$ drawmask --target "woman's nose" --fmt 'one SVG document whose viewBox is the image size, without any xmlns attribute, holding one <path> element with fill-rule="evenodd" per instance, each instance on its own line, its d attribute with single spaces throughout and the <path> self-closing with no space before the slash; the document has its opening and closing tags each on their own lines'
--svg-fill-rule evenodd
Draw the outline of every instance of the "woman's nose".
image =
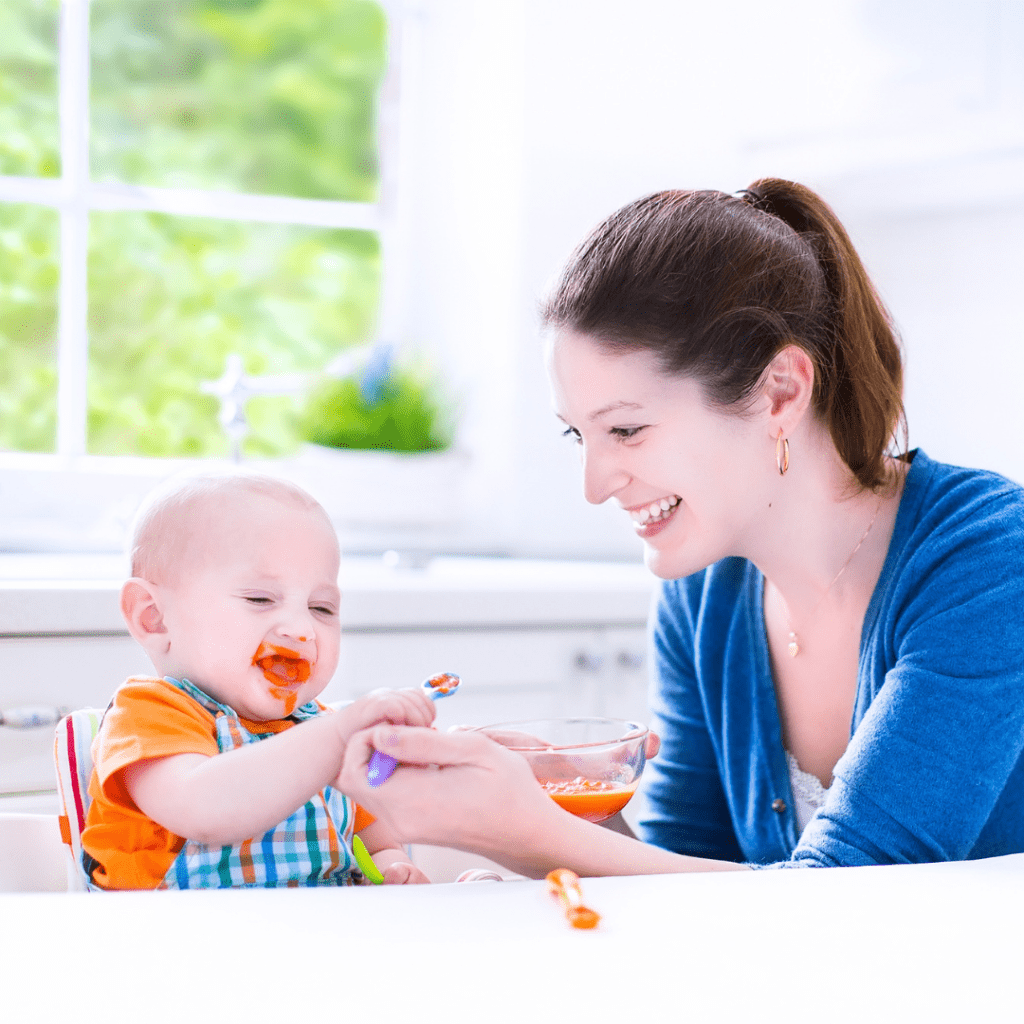
<svg viewBox="0 0 1024 1024">
<path fill-rule="evenodd" d="M 597 505 L 602 504 L 624 487 L 630 480 L 630 474 L 617 463 L 614 452 L 605 452 L 583 445 L 581 455 L 583 470 L 583 482 L 584 496 L 588 502 Z"/>
</svg>

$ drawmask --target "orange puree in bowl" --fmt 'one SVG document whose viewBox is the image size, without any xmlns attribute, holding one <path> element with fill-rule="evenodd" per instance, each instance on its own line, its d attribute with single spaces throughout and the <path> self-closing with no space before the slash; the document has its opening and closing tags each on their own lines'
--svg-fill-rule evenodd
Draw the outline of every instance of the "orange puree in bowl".
<svg viewBox="0 0 1024 1024">
<path fill-rule="evenodd" d="M 564 809 L 575 815 L 592 822 L 598 822 L 606 820 L 622 809 L 634 794 L 638 783 L 625 787 L 599 781 L 592 781 L 579 777 L 570 781 L 552 781 L 542 782 L 542 788 Z"/>
</svg>

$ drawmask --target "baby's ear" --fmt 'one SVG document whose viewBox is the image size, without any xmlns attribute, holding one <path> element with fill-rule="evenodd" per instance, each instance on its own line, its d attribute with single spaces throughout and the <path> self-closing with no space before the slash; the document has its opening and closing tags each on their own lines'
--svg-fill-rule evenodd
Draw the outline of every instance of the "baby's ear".
<svg viewBox="0 0 1024 1024">
<path fill-rule="evenodd" d="M 121 613 L 133 638 L 149 652 L 167 650 L 167 628 L 164 623 L 155 585 L 143 579 L 132 577 L 122 585 L 120 603 Z"/>
</svg>

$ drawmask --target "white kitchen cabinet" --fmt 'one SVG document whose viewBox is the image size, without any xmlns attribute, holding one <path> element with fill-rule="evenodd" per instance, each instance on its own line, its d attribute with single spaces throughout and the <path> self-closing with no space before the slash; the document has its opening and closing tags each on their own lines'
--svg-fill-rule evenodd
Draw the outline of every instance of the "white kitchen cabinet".
<svg viewBox="0 0 1024 1024">
<path fill-rule="evenodd" d="M 0 637 L 0 664 L 4 666 L 0 681 L 0 712 L 38 706 L 59 709 L 106 705 L 117 685 L 130 674 L 152 671 L 144 652 L 126 632 L 122 635 L 86 636 Z M 37 793 L 55 790 L 55 777 L 52 758 L 54 729 L 50 726 L 19 729 L 0 726 L 0 809 L 16 809 L 3 802 L 4 795 Z M 32 809 L 54 809 L 52 800 L 33 801 Z M 20 800 L 17 809 L 27 809 Z"/>
<path fill-rule="evenodd" d="M 416 685 L 426 676 L 442 671 L 458 672 L 464 683 L 457 696 L 437 703 L 439 728 L 458 723 L 478 725 L 523 718 L 579 715 L 646 716 L 645 634 L 642 626 L 625 629 L 581 628 L 399 631 L 387 633 L 350 633 L 343 638 L 340 670 L 324 694 L 328 701 L 358 696 L 378 686 L 397 687 Z"/>
</svg>

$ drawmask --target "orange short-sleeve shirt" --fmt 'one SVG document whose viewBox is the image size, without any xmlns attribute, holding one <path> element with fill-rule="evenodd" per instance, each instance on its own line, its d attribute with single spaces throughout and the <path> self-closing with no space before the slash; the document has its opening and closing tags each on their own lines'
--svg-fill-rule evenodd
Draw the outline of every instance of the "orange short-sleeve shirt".
<svg viewBox="0 0 1024 1024">
<path fill-rule="evenodd" d="M 90 805 L 82 835 L 82 847 L 98 864 L 93 873 L 93 881 L 100 887 L 110 889 L 156 889 L 187 840 L 148 818 L 135 804 L 123 783 L 123 768 L 140 761 L 186 753 L 214 756 L 219 753 L 214 716 L 180 689 L 162 679 L 151 677 L 131 677 L 118 689 L 91 749 L 94 767 L 89 784 Z M 252 734 L 279 733 L 296 724 L 289 719 L 255 723 L 243 718 L 240 723 Z M 359 832 L 374 820 L 367 811 L 356 806 L 354 832 Z"/>
</svg>

